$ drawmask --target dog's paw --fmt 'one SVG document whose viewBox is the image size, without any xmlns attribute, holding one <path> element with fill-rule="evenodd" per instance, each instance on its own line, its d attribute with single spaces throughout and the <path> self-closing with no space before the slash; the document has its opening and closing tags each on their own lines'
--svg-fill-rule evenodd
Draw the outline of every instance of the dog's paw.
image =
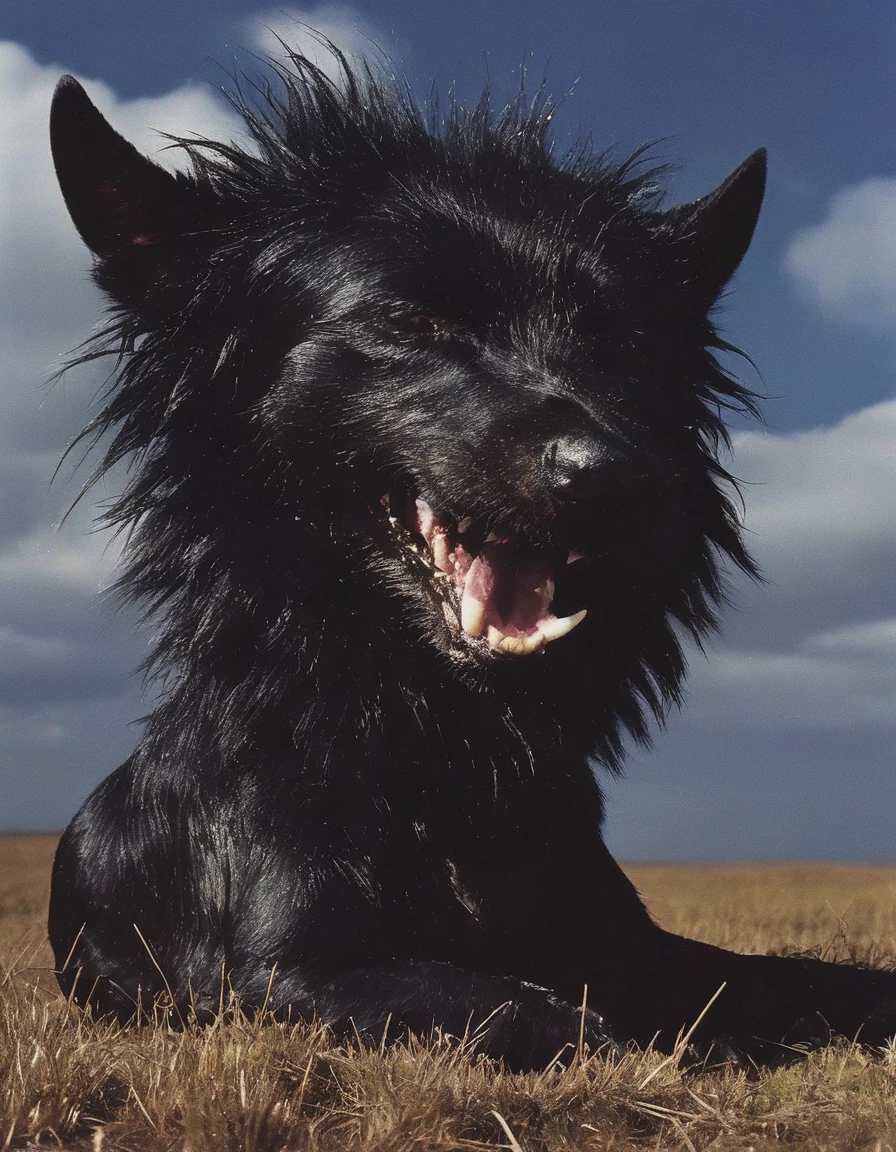
<svg viewBox="0 0 896 1152">
<path fill-rule="evenodd" d="M 862 1044 L 874 1046 L 883 1046 L 896 1037 L 896 996 L 882 1002 L 872 1011 L 854 1037 Z"/>
<path fill-rule="evenodd" d="M 780 1039 L 770 1039 L 757 1034 L 741 1033 L 718 1033 L 704 1037 L 696 1036 L 689 1045 L 683 1065 L 691 1069 L 705 1070 L 722 1065 L 732 1065 L 746 1069 L 781 1066 L 804 1058 L 810 1052 L 827 1046 L 835 1036 L 829 1024 L 820 1013 L 812 1012 L 793 1023 Z"/>
<path fill-rule="evenodd" d="M 580 1053 L 618 1054 L 621 1050 L 598 1013 L 573 1006 L 555 996 L 547 990 L 533 985 L 522 985 L 517 997 L 503 1006 L 481 1027 L 473 1038 L 475 1050 L 504 1061 L 513 1070 L 542 1070 L 569 1066 Z"/>
</svg>

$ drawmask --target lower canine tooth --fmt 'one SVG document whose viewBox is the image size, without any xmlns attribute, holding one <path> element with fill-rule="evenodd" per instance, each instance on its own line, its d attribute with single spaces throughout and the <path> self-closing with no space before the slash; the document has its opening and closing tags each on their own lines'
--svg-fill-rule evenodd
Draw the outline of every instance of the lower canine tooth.
<svg viewBox="0 0 896 1152">
<path fill-rule="evenodd" d="M 588 610 L 584 609 L 573 615 L 550 620 L 540 626 L 539 631 L 545 643 L 549 643 L 571 632 L 587 615 Z"/>
<path fill-rule="evenodd" d="M 459 534 L 463 534 L 468 531 L 472 524 L 472 517 L 467 517 L 457 523 L 457 530 Z"/>
<path fill-rule="evenodd" d="M 492 650 L 518 656 L 531 654 L 540 650 L 553 641 L 571 632 L 588 614 L 584 609 L 571 616 L 551 619 L 540 626 L 535 633 L 525 636 L 507 636 L 493 626 L 489 626 L 487 636 L 489 646 Z"/>
</svg>

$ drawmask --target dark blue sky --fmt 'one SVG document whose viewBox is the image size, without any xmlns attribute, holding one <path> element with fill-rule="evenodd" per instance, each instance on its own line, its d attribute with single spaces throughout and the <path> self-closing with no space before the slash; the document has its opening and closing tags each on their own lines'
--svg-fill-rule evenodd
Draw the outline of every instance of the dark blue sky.
<svg viewBox="0 0 896 1152">
<path fill-rule="evenodd" d="M 726 334 L 754 357 L 761 379 L 744 363 L 737 370 L 772 397 L 765 406 L 768 433 L 740 424 L 734 470 L 747 480 L 748 525 L 770 582 L 763 592 L 738 585 L 727 633 L 706 662 L 696 656 L 687 715 L 675 718 L 651 757 L 638 755 L 623 786 L 611 785 L 610 841 L 621 854 L 646 858 L 896 858 L 891 826 L 896 800 L 896 400 L 896 9 L 892 4 L 773 0 L 610 0 L 598 3 L 360 1 L 352 6 L 306 8 L 300 16 L 321 29 L 369 36 L 392 56 L 422 100 L 434 78 L 443 92 L 453 83 L 462 103 L 476 99 L 487 73 L 497 100 L 514 94 L 521 64 L 553 93 L 570 92 L 555 122 L 558 147 L 588 132 L 598 148 L 615 145 L 621 155 L 650 140 L 659 159 L 680 163 L 668 180 L 671 199 L 690 199 L 710 189 L 756 146 L 770 149 L 770 185 L 757 236 L 721 314 Z M 141 713 L 138 687 L 127 675 L 146 642 L 100 609 L 94 593 L 109 566 L 82 516 L 54 537 L 49 527 L 73 488 L 45 486 L 64 441 L 83 417 L 90 388 L 75 381 L 38 408 L 46 368 L 96 319 L 99 304 L 84 282 L 89 262 L 54 198 L 44 141 L 46 105 L 55 74 L 71 70 L 88 85 L 121 129 L 148 148 L 148 128 L 211 131 L 214 89 L 239 69 L 257 71 L 260 29 L 298 12 L 231 0 L 84 4 L 30 0 L 0 14 L 0 147 L 0 393 L 6 425 L 0 489 L 0 732 L 10 738 L 0 761 L 0 827 L 56 827 L 135 740 L 125 723 Z"/>
</svg>

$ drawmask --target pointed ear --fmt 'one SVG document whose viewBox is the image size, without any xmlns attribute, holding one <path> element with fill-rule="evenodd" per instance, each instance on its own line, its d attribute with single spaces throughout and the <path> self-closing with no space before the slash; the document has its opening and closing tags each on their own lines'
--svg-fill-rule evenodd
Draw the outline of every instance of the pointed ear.
<svg viewBox="0 0 896 1152">
<path fill-rule="evenodd" d="M 51 108 L 50 135 L 53 160 L 66 206 L 82 239 L 101 260 L 96 277 L 101 286 L 120 301 L 131 306 L 151 302 L 157 288 L 164 288 L 166 297 L 181 277 L 176 274 L 180 259 L 173 242 L 187 231 L 187 222 L 194 207 L 191 178 L 172 174 L 145 157 L 109 125 L 74 77 L 64 76 L 57 85 Z"/>
<path fill-rule="evenodd" d="M 690 281 L 698 283 L 706 299 L 714 301 L 738 267 L 750 244 L 758 218 L 765 187 L 767 162 L 765 149 L 759 149 L 750 156 L 713 191 L 692 203 L 673 210 L 677 232 L 687 245 Z"/>
</svg>

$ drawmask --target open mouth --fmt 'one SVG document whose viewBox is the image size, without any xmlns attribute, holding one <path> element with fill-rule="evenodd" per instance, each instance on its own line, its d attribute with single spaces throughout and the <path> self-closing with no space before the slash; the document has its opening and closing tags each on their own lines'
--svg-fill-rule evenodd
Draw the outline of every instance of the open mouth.
<svg viewBox="0 0 896 1152">
<path fill-rule="evenodd" d="M 585 610 L 559 617 L 552 612 L 558 571 L 583 559 L 579 554 L 555 549 L 536 548 L 501 532 L 487 531 L 470 517 L 454 520 L 438 512 L 422 497 L 391 493 L 381 497 L 395 538 L 427 566 L 429 576 L 441 596 L 443 613 L 450 629 L 461 640 L 486 644 L 491 651 L 520 656 L 535 653 L 572 631 L 587 615 Z"/>
</svg>

